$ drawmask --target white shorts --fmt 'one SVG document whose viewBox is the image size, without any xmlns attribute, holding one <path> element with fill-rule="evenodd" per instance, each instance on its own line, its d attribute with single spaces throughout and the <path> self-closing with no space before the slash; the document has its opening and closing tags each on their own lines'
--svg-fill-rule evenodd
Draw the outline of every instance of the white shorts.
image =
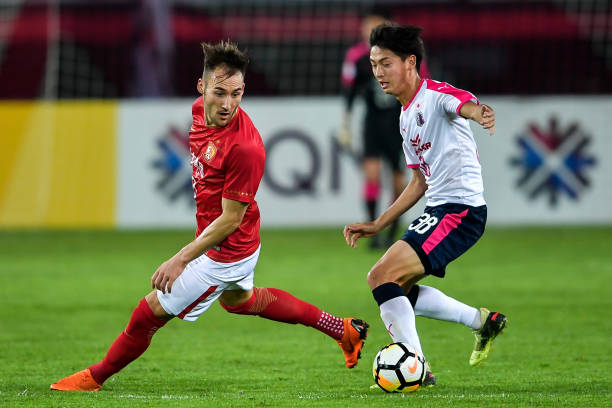
<svg viewBox="0 0 612 408">
<path fill-rule="evenodd" d="M 200 256 L 189 263 L 173 284 L 171 293 L 164 293 L 158 289 L 157 294 L 160 304 L 167 313 L 188 321 L 194 321 L 211 306 L 218 297 L 226 290 L 243 290 L 247 291 L 253 288 L 254 271 L 259 255 L 261 246 L 253 254 L 237 262 L 229 263 L 222 263 L 214 261 L 205 255 Z"/>
</svg>

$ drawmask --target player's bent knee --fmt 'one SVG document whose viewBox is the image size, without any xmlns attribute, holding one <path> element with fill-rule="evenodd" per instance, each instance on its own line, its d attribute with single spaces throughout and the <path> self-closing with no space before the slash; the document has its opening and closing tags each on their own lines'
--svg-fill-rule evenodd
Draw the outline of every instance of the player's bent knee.
<svg viewBox="0 0 612 408">
<path fill-rule="evenodd" d="M 369 272 L 367 276 L 367 282 L 371 289 L 373 289 L 381 285 L 381 284 L 393 281 L 389 273 L 383 267 L 378 264 L 376 264 Z"/>
<path fill-rule="evenodd" d="M 367 282 L 371 289 L 373 289 L 385 283 L 391 282 L 396 283 L 401 286 L 403 286 L 408 282 L 416 283 L 419 280 L 424 276 L 422 272 L 416 268 L 410 268 L 406 267 L 402 268 L 398 267 L 393 267 L 379 263 L 377 263 L 370 271 L 367 276 Z M 408 285 L 408 289 L 413 285 Z"/>
<path fill-rule="evenodd" d="M 160 319 L 165 320 L 171 320 L 174 316 L 167 313 L 162 306 L 157 296 L 157 291 L 153 291 L 148 294 L 145 298 L 149 307 L 155 316 Z"/>
<path fill-rule="evenodd" d="M 249 309 L 250 309 L 249 305 L 246 304 L 250 302 L 247 302 L 236 305 L 228 305 L 221 302 L 220 303 L 220 304 L 227 312 L 237 314 L 257 314 L 255 313 L 250 313 Z"/>
<path fill-rule="evenodd" d="M 220 305 L 227 311 L 231 313 L 242 314 L 253 314 L 249 312 L 251 307 L 254 300 L 254 290 L 249 290 L 247 291 L 226 291 L 220 296 L 219 301 Z"/>
</svg>

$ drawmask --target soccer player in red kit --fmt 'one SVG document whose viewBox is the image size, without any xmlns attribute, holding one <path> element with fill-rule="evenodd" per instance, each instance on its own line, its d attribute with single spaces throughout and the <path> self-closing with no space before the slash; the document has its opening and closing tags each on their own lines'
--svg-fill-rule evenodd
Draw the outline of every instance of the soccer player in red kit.
<svg viewBox="0 0 612 408">
<path fill-rule="evenodd" d="M 196 238 L 158 268 L 152 277 L 152 290 L 136 307 L 126 328 L 111 346 L 103 360 L 51 385 L 51 390 L 74 391 L 97 391 L 105 381 L 143 353 L 148 347 L 155 332 L 175 316 L 183 320 L 194 321 L 217 299 L 228 312 L 240 314 L 254 315 L 281 322 L 310 326 L 334 338 L 343 350 L 346 365 L 349 369 L 356 365 L 369 327 L 363 320 L 336 317 L 279 289 L 253 287 L 253 276 L 260 249 L 259 230 L 260 218 L 255 196 L 264 171 L 265 151 L 261 137 L 248 116 L 239 106 L 245 86 L 243 79 L 249 59 L 232 43 L 222 42 L 217 44 L 202 43 L 205 59 L 203 76 L 198 80 L 197 89 L 203 95 L 192 104 L 193 122 L 190 132 L 190 142 L 193 188 L 195 193 L 197 226 Z"/>
</svg>

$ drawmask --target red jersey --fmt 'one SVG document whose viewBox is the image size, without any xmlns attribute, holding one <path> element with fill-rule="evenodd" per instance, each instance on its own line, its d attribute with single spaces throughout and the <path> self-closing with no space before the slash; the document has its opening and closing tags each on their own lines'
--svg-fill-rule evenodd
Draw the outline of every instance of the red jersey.
<svg viewBox="0 0 612 408">
<path fill-rule="evenodd" d="M 246 113 L 239 106 L 234 116 L 225 127 L 205 127 L 203 98 L 199 97 L 192 105 L 193 122 L 189 134 L 192 170 L 192 182 L 196 204 L 197 236 L 222 213 L 222 197 L 250 204 L 239 227 L 216 246 L 207 251 L 206 255 L 215 261 L 227 263 L 238 261 L 252 254 L 260 245 L 259 231 L 260 215 L 255 196 L 264 171 L 265 153 L 263 142 L 259 133 Z"/>
</svg>

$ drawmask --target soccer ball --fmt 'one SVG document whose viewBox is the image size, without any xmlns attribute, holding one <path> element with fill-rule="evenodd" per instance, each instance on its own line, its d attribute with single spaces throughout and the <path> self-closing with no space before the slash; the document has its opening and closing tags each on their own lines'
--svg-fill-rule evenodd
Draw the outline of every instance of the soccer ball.
<svg viewBox="0 0 612 408">
<path fill-rule="evenodd" d="M 375 383 L 386 392 L 401 392 L 406 393 L 416 391 L 421 385 L 425 375 L 425 361 L 424 357 L 419 355 L 415 348 L 406 343 L 399 342 L 390 344 L 384 347 L 379 351 L 374 359 L 373 366 L 373 375 Z"/>
</svg>

